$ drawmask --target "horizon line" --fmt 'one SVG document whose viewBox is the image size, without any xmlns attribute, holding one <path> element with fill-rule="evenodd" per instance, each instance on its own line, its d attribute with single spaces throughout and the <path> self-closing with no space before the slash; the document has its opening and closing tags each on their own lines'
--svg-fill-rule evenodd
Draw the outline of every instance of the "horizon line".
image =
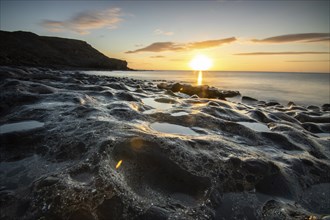
<svg viewBox="0 0 330 220">
<path fill-rule="evenodd" d="M 320 72 L 302 71 L 278 71 L 260 70 L 256 71 L 250 70 L 204 70 L 201 72 L 255 72 L 272 73 L 314 73 L 319 74 L 317 73 L 326 74 L 330 74 L 330 69 L 329 72 Z M 182 70 L 176 69 L 178 70 L 170 69 L 169 70 L 163 69 L 133 69 L 127 71 L 188 71 L 197 72 L 200 70 Z M 121 71 L 120 69 L 119 71 Z"/>
</svg>

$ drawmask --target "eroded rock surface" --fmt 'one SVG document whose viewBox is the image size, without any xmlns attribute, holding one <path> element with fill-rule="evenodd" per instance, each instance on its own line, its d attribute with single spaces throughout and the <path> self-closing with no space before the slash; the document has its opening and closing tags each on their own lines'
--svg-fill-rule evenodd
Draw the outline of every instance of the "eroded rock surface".
<svg viewBox="0 0 330 220">
<path fill-rule="evenodd" d="M 0 188 L 1 219 L 218 219 L 326 219 L 330 209 L 330 185 L 329 110 L 326 104 L 322 107 L 286 106 L 249 99 L 244 103 L 235 103 L 215 98 L 180 97 L 174 89 L 170 93 L 149 82 L 123 78 L 88 75 L 78 72 L 67 72 L 36 68 L 25 69 L 0 67 L 0 139 L 1 143 L 0 172 L 1 183 Z"/>
</svg>

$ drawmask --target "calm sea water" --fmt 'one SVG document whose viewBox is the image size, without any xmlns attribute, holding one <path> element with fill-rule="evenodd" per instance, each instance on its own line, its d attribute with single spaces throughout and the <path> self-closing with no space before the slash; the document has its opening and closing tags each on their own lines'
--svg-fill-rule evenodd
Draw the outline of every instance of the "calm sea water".
<svg viewBox="0 0 330 220">
<path fill-rule="evenodd" d="M 330 103 L 330 73 L 285 73 L 263 72 L 231 72 L 209 71 L 203 71 L 203 84 L 216 87 L 220 89 L 229 90 L 238 90 L 243 95 L 266 101 L 277 101 L 282 104 L 286 104 L 290 101 L 294 101 L 296 104 L 305 105 L 321 105 L 326 103 Z M 102 75 L 122 77 L 127 77 L 146 80 L 166 80 L 182 82 L 193 84 L 197 84 L 198 72 L 190 71 L 86 71 L 86 73 L 96 75 Z"/>
</svg>

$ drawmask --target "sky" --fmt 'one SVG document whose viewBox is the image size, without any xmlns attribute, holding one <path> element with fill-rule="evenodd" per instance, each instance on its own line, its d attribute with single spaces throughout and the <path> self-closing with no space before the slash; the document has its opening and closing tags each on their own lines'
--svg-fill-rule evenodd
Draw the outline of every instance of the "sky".
<svg viewBox="0 0 330 220">
<path fill-rule="evenodd" d="M 6 31 L 29 31 L 44 36 L 54 36 L 84 40 L 98 50 L 110 57 L 126 60 L 130 68 L 137 69 L 170 70 L 190 70 L 189 62 L 197 55 L 205 55 L 214 62 L 210 70 L 231 71 L 319 72 L 330 72 L 330 0 L 316 1 L 282 0 L 276 1 L 268 0 L 204 1 L 200 0 L 162 1 L 153 0 L 145 1 L 48 1 L 30 1 L 0 0 L 0 29 Z"/>
</svg>

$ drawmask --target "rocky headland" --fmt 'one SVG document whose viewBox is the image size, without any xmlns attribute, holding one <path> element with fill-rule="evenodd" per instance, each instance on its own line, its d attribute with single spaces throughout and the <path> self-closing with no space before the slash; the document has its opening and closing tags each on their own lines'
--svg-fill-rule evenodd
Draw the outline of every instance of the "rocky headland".
<svg viewBox="0 0 330 220">
<path fill-rule="evenodd" d="M 329 105 L 317 106 L 299 106 L 290 102 L 286 107 L 275 102 L 266 102 L 247 97 L 238 102 L 226 100 L 238 92 L 220 90 L 206 86 L 195 87 L 178 83 L 164 83 L 123 78 L 89 75 L 81 71 L 67 71 L 44 68 L 26 68 L 0 67 L 0 153 L 0 202 L 1 208 L 0 219 L 78 219 L 82 220 L 123 219 L 150 220 L 161 219 L 330 219 L 330 210 L 330 118 Z"/>
<path fill-rule="evenodd" d="M 128 70 L 127 62 L 122 60 L 107 57 L 103 54 L 84 41 L 64 38 L 39 36 L 33 33 L 29 32 L 18 31 L 14 32 L 0 31 L 0 65 L 5 66 L 19 66 L 48 67 L 60 69 L 92 69 L 115 70 Z"/>
</svg>

